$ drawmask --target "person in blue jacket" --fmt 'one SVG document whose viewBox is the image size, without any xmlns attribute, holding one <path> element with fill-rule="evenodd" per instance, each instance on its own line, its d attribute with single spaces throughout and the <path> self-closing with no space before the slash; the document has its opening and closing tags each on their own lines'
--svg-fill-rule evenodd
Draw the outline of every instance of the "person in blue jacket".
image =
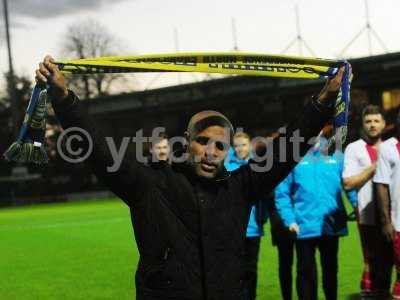
<svg viewBox="0 0 400 300">
<path fill-rule="evenodd" d="M 295 243 L 297 256 L 297 278 L 296 283 L 298 298 L 304 300 L 316 300 L 318 292 L 316 263 L 315 254 L 317 247 L 320 253 L 323 287 L 326 300 L 337 300 L 337 281 L 338 263 L 337 259 L 339 242 L 339 237 L 348 234 L 346 222 L 347 217 L 342 198 L 342 186 L 343 152 L 336 151 L 330 156 L 326 148 L 327 140 L 323 137 L 328 135 L 329 129 L 325 128 L 320 134 L 319 141 L 305 156 L 302 160 L 277 187 L 275 191 L 275 202 L 277 210 L 285 225 L 291 231 L 298 235 Z M 355 200 L 351 196 L 349 200 Z"/>
<path fill-rule="evenodd" d="M 266 220 L 266 212 L 262 205 L 263 203 L 260 198 L 259 204 L 252 206 L 246 234 L 245 253 L 246 267 L 246 284 L 249 295 L 248 299 L 253 300 L 256 298 L 257 275 L 257 267 L 261 236 L 264 236 L 263 228 L 263 224 Z M 233 148 L 230 148 L 228 155 L 225 161 L 225 168 L 229 171 L 233 171 L 248 163 L 251 156 L 251 143 L 249 135 L 243 132 L 237 132 L 233 138 Z"/>
</svg>

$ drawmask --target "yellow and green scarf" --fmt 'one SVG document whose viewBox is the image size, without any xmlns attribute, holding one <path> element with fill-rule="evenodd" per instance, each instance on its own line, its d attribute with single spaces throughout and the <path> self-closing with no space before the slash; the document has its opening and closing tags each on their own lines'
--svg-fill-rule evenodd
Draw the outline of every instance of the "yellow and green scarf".
<svg viewBox="0 0 400 300">
<path fill-rule="evenodd" d="M 116 56 L 69 60 L 60 60 L 55 63 L 63 74 L 81 74 L 144 72 L 190 72 L 217 73 L 231 75 L 242 75 L 310 79 L 326 78 L 333 77 L 341 66 L 345 65 L 345 72 L 339 94 L 335 104 L 335 116 L 334 125 L 336 129 L 335 139 L 343 144 L 347 131 L 348 111 L 350 103 L 350 66 L 346 61 L 282 55 L 273 55 L 239 52 L 221 52 L 199 53 L 193 53 L 158 54 L 135 56 Z M 3 155 L 8 161 L 31 162 L 38 164 L 46 164 L 48 160 L 44 146 L 44 139 L 46 108 L 46 88 L 35 85 L 17 140 Z M 331 144 L 336 140 L 332 139 Z"/>
</svg>

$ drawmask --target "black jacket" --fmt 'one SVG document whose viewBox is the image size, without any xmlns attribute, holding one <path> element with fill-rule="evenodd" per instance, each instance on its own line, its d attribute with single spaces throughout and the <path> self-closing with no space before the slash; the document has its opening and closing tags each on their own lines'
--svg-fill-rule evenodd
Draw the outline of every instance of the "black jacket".
<svg viewBox="0 0 400 300">
<path fill-rule="evenodd" d="M 97 130 L 77 98 L 71 92 L 71 96 L 61 103 L 54 102 L 54 108 L 63 128 L 80 127 L 89 132 L 93 139 L 94 145 L 89 161 L 97 177 L 105 182 L 109 188 L 129 206 L 135 236 L 140 255 L 136 273 L 136 300 L 165 300 L 169 299 L 206 300 L 242 300 L 247 298 L 243 280 L 243 267 L 244 243 L 249 216 L 251 203 L 246 199 L 259 199 L 284 179 L 295 164 L 293 157 L 293 145 L 288 138 L 285 143 L 286 162 L 279 162 L 278 138 L 273 144 L 274 164 L 269 172 L 254 172 L 251 168 L 255 161 L 231 173 L 225 172 L 215 180 L 206 180 L 196 177 L 186 164 L 162 164 L 150 166 L 138 163 L 134 160 L 125 159 L 117 172 L 109 173 L 105 168 L 112 165 L 111 157 L 102 136 Z M 332 114 L 330 109 L 312 101 L 306 107 L 295 123 L 287 127 L 286 131 L 289 138 L 297 128 L 306 141 L 300 145 L 300 151 L 303 156 L 309 148 L 308 142 L 310 138 L 317 135 L 325 123 Z"/>
</svg>

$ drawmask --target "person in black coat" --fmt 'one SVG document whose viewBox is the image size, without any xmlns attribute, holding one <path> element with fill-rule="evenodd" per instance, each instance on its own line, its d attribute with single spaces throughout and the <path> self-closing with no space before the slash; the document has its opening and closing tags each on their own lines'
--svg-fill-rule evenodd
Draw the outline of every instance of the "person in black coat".
<svg viewBox="0 0 400 300">
<path fill-rule="evenodd" d="M 247 300 L 247 293 L 243 280 L 244 276 L 243 263 L 246 232 L 252 200 L 260 199 L 284 179 L 296 163 L 295 154 L 304 155 L 311 145 L 308 141 L 317 134 L 333 114 L 333 104 L 338 92 L 343 74 L 343 67 L 324 87 L 318 97 L 309 102 L 294 123 L 286 128 L 286 137 L 281 137 L 268 144 L 249 164 L 228 174 L 223 165 L 233 133 L 232 123 L 222 114 L 214 111 L 203 111 L 193 116 L 189 122 L 185 136 L 187 147 L 171 164 L 163 164 L 157 169 L 125 156 L 118 169 L 109 171 L 114 162 L 106 140 L 93 123 L 78 98 L 68 89 L 64 78 L 50 56 L 46 56 L 36 72 L 36 80 L 50 85 L 49 94 L 57 117 L 64 129 L 78 127 L 85 130 L 91 137 L 92 145 L 84 139 L 78 146 L 85 150 L 91 147 L 92 151 L 87 161 L 96 175 L 120 198 L 129 206 L 135 237 L 140 255 L 135 278 L 137 300 L 166 300 L 170 299 L 191 300 Z M 296 130 L 304 140 L 296 145 L 290 138 Z M 286 156 L 285 160 L 279 159 L 283 152 Z"/>
</svg>

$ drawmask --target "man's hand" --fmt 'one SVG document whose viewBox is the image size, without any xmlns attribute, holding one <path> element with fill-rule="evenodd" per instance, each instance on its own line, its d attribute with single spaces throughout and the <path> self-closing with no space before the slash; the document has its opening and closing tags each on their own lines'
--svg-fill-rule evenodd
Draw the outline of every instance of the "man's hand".
<svg viewBox="0 0 400 300">
<path fill-rule="evenodd" d="M 324 103 L 328 101 L 336 99 L 337 95 L 338 92 L 341 86 L 343 76 L 345 69 L 344 65 L 340 67 L 336 75 L 332 78 L 327 81 L 324 87 L 321 91 L 318 97 L 318 100 L 322 103 Z M 350 69 L 350 74 L 349 74 L 351 77 L 351 66 Z"/>
<path fill-rule="evenodd" d="M 50 88 L 51 97 L 52 97 L 58 100 L 62 100 L 68 96 L 68 91 L 66 81 L 64 77 L 57 67 L 54 63 L 54 59 L 51 56 L 47 55 L 44 59 L 39 65 L 39 69 L 36 70 L 36 79 L 37 83 L 44 85 L 49 84 Z"/>
<path fill-rule="evenodd" d="M 395 238 L 395 233 L 396 233 L 394 228 L 392 224 L 391 223 L 387 223 L 383 225 L 383 234 L 387 241 L 393 241 Z"/>
<path fill-rule="evenodd" d="M 289 225 L 289 231 L 295 233 L 297 234 L 295 235 L 298 235 L 300 231 L 300 230 L 299 226 L 295 223 L 293 223 Z"/>
</svg>

